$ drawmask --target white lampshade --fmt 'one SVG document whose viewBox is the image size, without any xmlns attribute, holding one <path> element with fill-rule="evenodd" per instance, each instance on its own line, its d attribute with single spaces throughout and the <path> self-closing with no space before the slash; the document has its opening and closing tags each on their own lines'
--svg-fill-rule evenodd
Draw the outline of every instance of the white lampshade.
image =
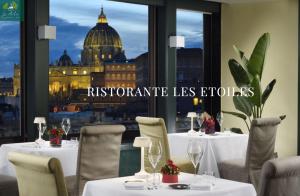
<svg viewBox="0 0 300 196">
<path fill-rule="evenodd" d="M 135 139 L 133 145 L 135 147 L 149 147 L 149 146 L 151 142 L 150 138 L 148 137 L 135 137 Z"/>
<path fill-rule="evenodd" d="M 40 123 L 46 123 L 45 117 L 35 117 L 34 122 L 35 123 L 39 124 Z"/>
<path fill-rule="evenodd" d="M 188 112 L 187 117 L 192 118 L 198 117 L 197 116 L 196 112 Z"/>
</svg>

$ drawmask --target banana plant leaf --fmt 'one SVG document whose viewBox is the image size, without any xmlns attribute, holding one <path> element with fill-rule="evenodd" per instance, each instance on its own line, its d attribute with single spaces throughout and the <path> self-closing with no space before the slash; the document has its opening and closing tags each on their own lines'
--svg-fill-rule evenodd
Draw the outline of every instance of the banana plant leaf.
<svg viewBox="0 0 300 196">
<path fill-rule="evenodd" d="M 272 91 L 274 86 L 276 83 L 276 79 L 273 79 L 267 86 L 262 95 L 262 104 L 266 104 L 265 103 Z"/>
<path fill-rule="evenodd" d="M 235 59 L 230 59 L 228 63 L 229 65 L 230 71 L 232 75 L 237 86 L 240 87 L 249 86 L 250 82 L 250 79 L 247 72 L 243 67 L 243 66 L 238 63 Z"/>
<path fill-rule="evenodd" d="M 251 116 L 252 114 L 252 105 L 249 99 L 249 97 L 244 96 L 240 96 L 240 94 L 235 94 L 237 95 L 233 96 L 233 102 L 236 109 L 245 114 L 248 116 Z"/>
<path fill-rule="evenodd" d="M 233 46 L 233 47 L 235 51 L 238 55 L 242 61 L 242 64 L 245 69 L 246 67 L 247 63 L 248 65 L 248 60 L 246 56 L 245 56 L 243 51 L 242 51 L 234 45 Z"/>
<path fill-rule="evenodd" d="M 270 41 L 270 34 L 268 33 L 264 33 L 259 39 L 252 53 L 247 65 L 248 70 L 253 76 L 258 75 L 259 75 L 259 79 L 261 79 L 264 65 L 266 52 Z"/>
<path fill-rule="evenodd" d="M 248 117 L 244 114 L 236 112 L 222 111 L 224 114 L 229 114 L 243 119 L 244 120 L 248 119 L 246 118 Z"/>
<path fill-rule="evenodd" d="M 262 93 L 261 89 L 260 80 L 258 75 L 256 75 L 253 79 L 250 86 L 251 86 L 252 89 L 254 94 L 252 95 L 254 96 L 249 96 L 249 98 L 252 104 L 258 107 L 260 107 L 262 103 Z"/>
</svg>

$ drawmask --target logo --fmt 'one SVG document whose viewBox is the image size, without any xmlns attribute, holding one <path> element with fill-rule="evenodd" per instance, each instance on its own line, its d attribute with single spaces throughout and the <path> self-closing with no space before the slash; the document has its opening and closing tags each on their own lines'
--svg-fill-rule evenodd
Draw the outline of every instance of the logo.
<svg viewBox="0 0 300 196">
<path fill-rule="evenodd" d="M 22 21 L 23 19 L 23 0 L 0 0 L 0 20 L 3 21 Z"/>
</svg>

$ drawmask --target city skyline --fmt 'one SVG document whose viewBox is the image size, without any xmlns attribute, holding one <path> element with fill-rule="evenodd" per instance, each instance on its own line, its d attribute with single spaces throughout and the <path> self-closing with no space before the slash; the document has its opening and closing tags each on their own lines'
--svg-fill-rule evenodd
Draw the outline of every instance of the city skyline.
<svg viewBox="0 0 300 196">
<path fill-rule="evenodd" d="M 95 0 L 84 2 L 81 0 L 75 0 L 76 2 L 68 0 L 62 1 L 52 0 L 50 7 L 50 24 L 57 26 L 57 40 L 50 40 L 50 63 L 52 63 L 60 57 L 65 49 L 67 50 L 74 63 L 78 63 L 83 44 L 83 41 L 90 28 L 96 24 L 97 19 L 101 6 L 103 6 L 108 19 L 109 25 L 118 30 L 123 43 L 123 48 L 126 54 L 129 59 L 134 58 L 143 53 L 148 51 L 148 12 L 147 6 L 105 1 L 100 2 Z M 0 39 L 1 48 L 0 49 L 0 65 L 1 63 L 0 77 L 11 77 L 13 74 L 13 65 L 19 62 L 19 28 L 17 22 L 0 22 L 0 31 L 2 36 Z M 177 14 L 177 27 L 179 35 L 184 35 L 186 39 L 186 48 L 202 47 L 203 34 L 202 27 L 203 20 L 202 13 L 198 12 L 184 11 L 179 10 Z M 66 14 L 65 10 L 73 10 Z"/>
</svg>

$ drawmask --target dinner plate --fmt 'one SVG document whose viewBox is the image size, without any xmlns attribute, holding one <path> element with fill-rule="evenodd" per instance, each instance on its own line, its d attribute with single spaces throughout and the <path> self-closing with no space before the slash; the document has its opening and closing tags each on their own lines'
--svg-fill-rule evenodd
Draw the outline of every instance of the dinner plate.
<svg viewBox="0 0 300 196">
<path fill-rule="evenodd" d="M 187 184 L 172 184 L 168 186 L 174 189 L 178 189 L 183 190 L 184 189 L 188 189 L 191 187 Z"/>
</svg>

